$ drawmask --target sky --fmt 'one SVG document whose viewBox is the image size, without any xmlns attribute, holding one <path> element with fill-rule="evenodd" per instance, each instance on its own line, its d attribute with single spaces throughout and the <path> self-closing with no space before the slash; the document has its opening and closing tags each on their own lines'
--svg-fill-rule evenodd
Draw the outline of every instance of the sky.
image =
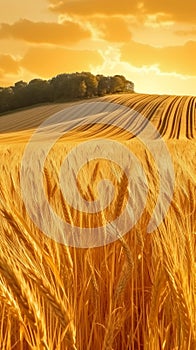
<svg viewBox="0 0 196 350">
<path fill-rule="evenodd" d="M 140 0 L 28 0 L 0 0 L 0 86 L 9 86 L 20 80 L 29 81 L 35 78 L 48 79 L 61 73 L 89 71 L 95 74 L 113 75 L 122 74 L 129 80 L 133 81 L 135 85 L 135 91 L 141 93 L 153 93 L 183 95 L 196 95 L 196 0 Z"/>
</svg>

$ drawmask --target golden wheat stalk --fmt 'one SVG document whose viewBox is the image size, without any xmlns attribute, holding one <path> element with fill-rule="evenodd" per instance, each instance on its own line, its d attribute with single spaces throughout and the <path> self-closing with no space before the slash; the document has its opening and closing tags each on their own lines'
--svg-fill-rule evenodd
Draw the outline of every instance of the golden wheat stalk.
<svg viewBox="0 0 196 350">
<path fill-rule="evenodd" d="M 127 261 L 121 272 L 120 276 L 119 277 L 118 283 L 116 287 L 114 295 L 115 302 L 116 304 L 117 300 L 121 297 L 122 298 L 124 291 L 129 280 L 131 278 L 134 266 L 134 262 L 131 250 L 129 246 L 125 240 L 121 235 L 117 235 L 118 238 L 121 244 Z"/>
<path fill-rule="evenodd" d="M 9 264 L 0 257 L 0 271 L 7 283 L 17 301 L 20 308 L 23 313 L 28 320 L 30 324 L 36 335 L 36 338 L 38 342 L 40 350 L 43 349 L 48 349 L 46 338 L 45 330 L 45 326 L 40 309 L 34 298 L 32 293 L 22 277 L 20 271 L 14 272 L 13 266 L 12 269 Z"/>
<path fill-rule="evenodd" d="M 192 319 L 192 316 L 191 311 L 187 302 L 187 299 L 185 295 L 184 290 L 182 286 L 181 279 L 180 275 L 176 272 L 177 273 L 171 273 L 170 269 L 167 267 L 165 269 L 167 276 L 169 284 L 169 285 L 174 296 L 174 300 L 178 311 L 179 313 L 182 326 L 183 336 L 184 334 L 184 339 L 187 340 L 191 337 L 191 342 L 192 344 L 196 344 L 196 338 L 195 325 Z"/>
<path fill-rule="evenodd" d="M 51 272 L 53 272 L 56 281 L 62 289 L 63 287 L 62 282 L 60 277 L 59 272 L 50 256 L 43 247 L 36 236 L 32 234 L 30 229 L 25 221 L 18 212 L 14 211 L 11 212 L 11 211 L 5 208 L 1 209 L 0 207 L 0 211 L 3 215 L 3 216 L 12 228 L 15 235 L 16 234 L 17 235 L 17 239 L 23 243 L 26 249 L 25 249 L 28 254 L 33 261 L 35 261 L 35 256 L 36 258 L 40 257 L 40 261 L 43 260 L 47 263 L 46 264 L 50 266 Z M 71 264 L 72 262 L 70 256 L 69 257 L 69 263 Z"/>
<path fill-rule="evenodd" d="M 53 290 L 52 285 L 46 282 L 48 281 L 40 276 L 38 276 L 31 270 L 27 270 L 27 275 L 35 284 L 35 286 L 43 297 L 45 302 L 47 302 L 51 307 L 51 309 L 54 314 L 59 321 L 62 327 L 66 332 L 64 336 L 70 349 L 74 348 L 75 347 L 75 343 L 76 331 L 73 322 L 71 314 L 72 314 L 68 303 L 68 299 L 64 291 L 63 297 L 58 297 L 57 291 Z"/>
</svg>

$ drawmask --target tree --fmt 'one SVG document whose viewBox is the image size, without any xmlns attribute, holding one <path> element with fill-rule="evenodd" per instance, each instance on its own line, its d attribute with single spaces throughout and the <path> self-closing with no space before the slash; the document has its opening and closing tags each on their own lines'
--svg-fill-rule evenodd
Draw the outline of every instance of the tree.
<svg viewBox="0 0 196 350">
<path fill-rule="evenodd" d="M 109 93 L 110 93 L 111 81 L 111 77 L 106 77 L 102 75 L 100 76 L 101 75 L 97 76 L 98 84 L 98 94 L 99 96 L 103 96 Z"/>
<path fill-rule="evenodd" d="M 51 79 L 51 85 L 53 89 L 53 100 L 56 101 L 68 98 L 70 93 L 70 84 L 68 76 L 70 75 L 66 74 L 60 74 Z"/>
<path fill-rule="evenodd" d="M 97 91 L 98 83 L 96 76 L 95 76 L 92 74 L 88 72 L 82 72 L 84 73 L 80 73 L 83 75 L 85 84 L 86 84 L 86 97 L 89 97 L 87 98 L 93 97 L 97 95 Z"/>
<path fill-rule="evenodd" d="M 0 88 L 0 112 L 3 112 L 17 108 L 23 107 L 39 103 L 57 101 L 68 101 L 80 98 L 88 98 L 96 96 L 102 96 L 106 94 L 112 93 L 125 92 L 123 91 L 133 92 L 134 87 L 133 83 L 127 80 L 124 76 L 120 75 L 110 76 L 106 77 L 102 75 L 98 75 L 96 76 L 88 72 L 77 73 L 77 72 L 68 74 L 69 73 L 60 74 L 50 80 L 34 79 L 28 83 L 21 80 L 15 83 L 14 86 L 7 88 Z"/>
<path fill-rule="evenodd" d="M 12 86 L 7 88 L 3 88 L 0 93 L 0 112 L 4 112 L 9 110 L 13 108 L 13 100 L 14 94 Z"/>
<path fill-rule="evenodd" d="M 115 76 L 111 78 L 111 91 L 112 93 L 116 93 L 123 92 L 125 89 L 126 83 L 126 79 L 124 77 L 117 75 L 115 75 Z"/>
<path fill-rule="evenodd" d="M 79 82 L 78 89 L 78 96 L 76 97 L 82 98 L 86 96 L 87 88 L 87 86 L 84 80 L 83 79 Z"/>
</svg>

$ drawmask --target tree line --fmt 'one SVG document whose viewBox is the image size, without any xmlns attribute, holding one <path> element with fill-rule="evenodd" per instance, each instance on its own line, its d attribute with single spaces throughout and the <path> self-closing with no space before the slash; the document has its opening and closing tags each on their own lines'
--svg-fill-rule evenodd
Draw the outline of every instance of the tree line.
<svg viewBox="0 0 196 350">
<path fill-rule="evenodd" d="M 30 106 L 35 104 L 66 101 L 69 101 L 77 99 L 90 98 L 98 96 L 102 96 L 109 94 L 127 92 L 134 92 L 134 84 L 121 75 L 110 76 L 98 75 L 94 75 L 88 72 L 81 72 L 83 73 L 60 74 L 50 80 L 34 79 L 29 82 L 19 81 L 12 86 L 4 88 L 0 86 L 0 113 L 2 113 L 19 108 Z"/>
</svg>

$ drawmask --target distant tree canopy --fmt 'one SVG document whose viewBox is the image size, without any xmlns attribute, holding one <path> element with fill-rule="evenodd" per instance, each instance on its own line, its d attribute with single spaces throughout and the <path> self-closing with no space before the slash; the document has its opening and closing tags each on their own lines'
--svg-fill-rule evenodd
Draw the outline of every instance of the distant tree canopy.
<svg viewBox="0 0 196 350">
<path fill-rule="evenodd" d="M 49 80 L 35 79 L 32 80 L 28 83 L 21 81 L 16 82 L 14 86 L 3 88 L 0 87 L 0 113 L 23 107 L 41 103 L 68 101 L 70 101 L 75 99 L 90 98 L 97 96 L 102 96 L 109 94 L 127 92 L 134 92 L 134 84 L 121 75 L 110 76 L 96 75 L 96 76 L 88 72 L 83 72 L 81 73 L 61 74 Z"/>
</svg>

